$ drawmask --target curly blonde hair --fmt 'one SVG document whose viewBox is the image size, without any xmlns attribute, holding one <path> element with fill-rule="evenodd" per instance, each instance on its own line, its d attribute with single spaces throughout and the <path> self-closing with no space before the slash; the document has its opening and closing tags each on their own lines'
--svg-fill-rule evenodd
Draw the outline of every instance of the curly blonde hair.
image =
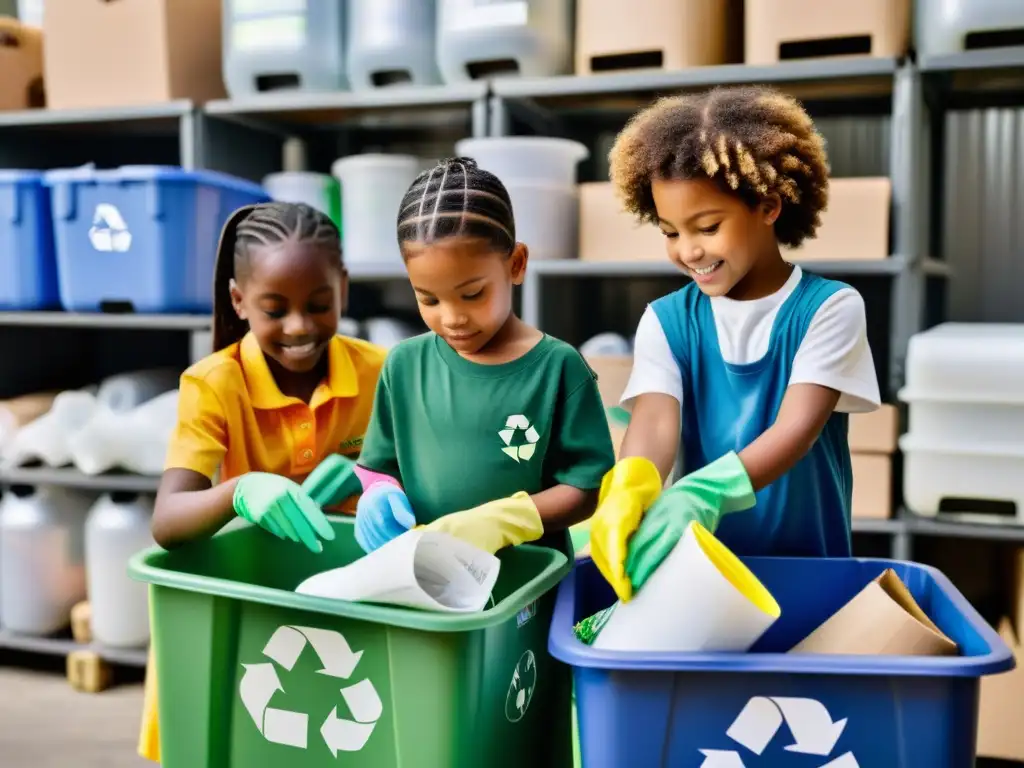
<svg viewBox="0 0 1024 768">
<path fill-rule="evenodd" d="M 828 200 L 829 167 L 824 140 L 798 100 L 768 87 L 719 87 L 704 93 L 661 98 L 632 117 L 617 138 L 609 154 L 611 180 L 624 207 L 640 219 L 656 223 L 658 218 L 651 191 L 651 180 L 683 180 L 705 178 L 715 181 L 725 190 L 739 195 L 751 205 L 775 192 L 782 199 L 782 209 L 774 227 L 778 242 L 796 248 L 806 239 L 814 237 Z"/>
</svg>

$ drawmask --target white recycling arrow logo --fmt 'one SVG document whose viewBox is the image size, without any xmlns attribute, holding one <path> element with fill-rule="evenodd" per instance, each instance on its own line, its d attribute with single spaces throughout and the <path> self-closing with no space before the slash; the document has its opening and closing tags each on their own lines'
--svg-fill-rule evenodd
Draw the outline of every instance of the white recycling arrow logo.
<svg viewBox="0 0 1024 768">
<path fill-rule="evenodd" d="M 499 436 L 504 444 L 502 451 L 518 462 L 523 461 L 528 461 L 535 453 L 540 436 L 527 417 L 521 414 L 510 415 L 506 420 L 505 427 L 499 431 Z M 522 438 L 525 442 L 513 445 L 513 440 L 519 432 L 523 433 Z"/>
<path fill-rule="evenodd" d="M 729 738 L 759 757 L 772 741 L 785 722 L 795 742 L 784 748 L 790 752 L 829 758 L 848 722 L 845 718 L 834 722 L 825 705 L 813 699 L 781 697 L 752 697 L 726 732 Z M 746 768 L 741 755 L 733 750 L 701 750 L 704 759 L 700 768 Z M 852 752 L 847 752 L 820 768 L 861 768 Z"/>
<path fill-rule="evenodd" d="M 90 241 L 95 250 L 103 252 L 126 252 L 130 249 L 132 241 L 132 235 L 123 216 L 117 207 L 109 203 L 99 203 L 94 211 L 93 222 L 88 233 Z"/>
<path fill-rule="evenodd" d="M 268 742 L 304 749 L 308 747 L 308 714 L 269 707 L 274 695 L 283 688 L 278 678 L 275 663 L 290 672 L 308 643 L 317 654 L 322 666 L 318 673 L 345 681 L 352 676 L 363 652 L 353 652 L 344 637 L 338 632 L 314 628 L 284 625 L 276 630 L 262 651 L 271 662 L 242 665 L 245 670 L 240 683 L 240 698 L 260 732 Z M 383 705 L 371 681 L 365 679 L 339 690 L 354 720 L 340 719 L 335 706 L 322 724 L 320 730 L 321 736 L 335 758 L 339 752 L 358 752 L 365 746 L 382 714 Z"/>
</svg>

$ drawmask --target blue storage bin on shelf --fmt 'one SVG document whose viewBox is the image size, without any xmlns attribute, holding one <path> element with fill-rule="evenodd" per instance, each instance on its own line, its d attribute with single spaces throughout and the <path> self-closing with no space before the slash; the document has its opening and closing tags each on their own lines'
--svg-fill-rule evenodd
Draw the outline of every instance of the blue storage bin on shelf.
<svg viewBox="0 0 1024 768">
<path fill-rule="evenodd" d="M 40 171 L 5 169 L 0 171 L 0 310 L 7 311 L 52 309 L 59 307 L 58 279 L 53 237 L 49 191 L 43 183 L 43 175 Z"/>
<path fill-rule="evenodd" d="M 51 192 L 61 302 L 66 310 L 89 312 L 115 308 L 144 313 L 204 313 L 212 311 L 212 287 L 217 244 L 222 226 L 233 209 L 271 199 L 260 185 L 219 173 L 160 166 L 124 166 L 106 171 L 87 167 L 49 171 L 45 177 Z"/>
<path fill-rule="evenodd" d="M 582 560 L 560 586 L 549 638 L 549 653 L 573 667 L 580 743 L 584 768 L 859 768 L 970 768 L 974 767 L 980 677 L 1014 668 L 1011 650 L 941 573 L 929 567 L 894 560 L 742 558 L 782 606 L 781 616 L 749 653 L 626 653 L 596 650 L 577 640 L 572 625 L 614 602 L 614 594 L 590 559 Z M 871 656 L 786 653 L 891 566 L 929 617 L 960 648 L 960 656 Z"/>
</svg>

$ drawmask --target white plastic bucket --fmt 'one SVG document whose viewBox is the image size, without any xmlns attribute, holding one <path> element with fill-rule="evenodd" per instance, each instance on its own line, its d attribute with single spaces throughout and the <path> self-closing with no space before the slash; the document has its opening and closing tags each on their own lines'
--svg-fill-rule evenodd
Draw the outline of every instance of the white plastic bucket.
<svg viewBox="0 0 1024 768">
<path fill-rule="evenodd" d="M 528 182 L 574 187 L 577 182 L 577 165 L 590 155 L 586 146 L 578 142 L 561 138 L 520 136 L 514 137 L 469 138 L 458 141 L 455 148 L 458 155 L 472 157 L 481 168 L 495 174 L 504 184 Z"/>
<path fill-rule="evenodd" d="M 548 183 L 513 182 L 506 185 L 512 204 L 516 230 L 516 239 L 528 247 L 531 259 L 544 260 L 577 258 L 578 254 L 578 234 L 579 200 L 576 188 Z"/>
<path fill-rule="evenodd" d="M 420 171 L 420 160 L 414 156 L 394 154 L 362 154 L 337 159 L 332 167 L 332 173 L 341 183 L 344 259 L 349 263 L 402 263 L 397 237 L 397 220 L 400 204 L 403 196 Z"/>
<path fill-rule="evenodd" d="M 306 204 L 324 213 L 340 228 L 341 224 L 341 216 L 340 187 L 337 179 L 329 175 L 311 172 L 287 171 L 268 175 L 263 180 L 263 186 L 267 192 L 275 201 Z"/>
</svg>

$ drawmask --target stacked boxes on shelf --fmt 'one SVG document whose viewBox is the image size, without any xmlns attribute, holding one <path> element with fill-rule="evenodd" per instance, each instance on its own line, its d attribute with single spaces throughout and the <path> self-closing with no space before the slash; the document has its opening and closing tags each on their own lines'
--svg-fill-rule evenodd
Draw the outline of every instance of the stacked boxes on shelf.
<svg viewBox="0 0 1024 768">
<path fill-rule="evenodd" d="M 870 413 L 852 414 L 849 419 L 849 442 L 851 453 L 854 483 L 853 487 L 852 514 L 855 518 L 888 519 L 893 515 L 892 491 L 893 487 L 893 456 L 897 447 L 899 414 L 895 405 L 883 404 L 880 409 Z"/>
</svg>

